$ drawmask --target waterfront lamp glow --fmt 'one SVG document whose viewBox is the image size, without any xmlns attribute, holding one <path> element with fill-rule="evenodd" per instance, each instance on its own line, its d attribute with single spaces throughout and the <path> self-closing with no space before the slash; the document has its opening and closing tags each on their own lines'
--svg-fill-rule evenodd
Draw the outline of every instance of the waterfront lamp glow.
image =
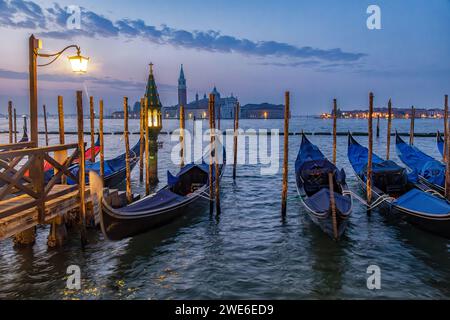
<svg viewBox="0 0 450 320">
<path fill-rule="evenodd" d="M 80 55 L 80 53 L 79 52 L 76 56 L 72 56 L 68 58 L 71 64 L 72 70 L 75 73 L 79 73 L 83 74 L 87 72 L 87 68 L 89 60 L 89 58 L 84 57 Z"/>
</svg>

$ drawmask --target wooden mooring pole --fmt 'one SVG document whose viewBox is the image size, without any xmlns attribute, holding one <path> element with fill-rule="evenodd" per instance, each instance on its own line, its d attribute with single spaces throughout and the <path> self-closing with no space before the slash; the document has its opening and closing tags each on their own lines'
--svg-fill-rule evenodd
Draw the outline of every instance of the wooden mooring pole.
<svg viewBox="0 0 450 320">
<path fill-rule="evenodd" d="M 149 135 L 148 114 L 148 98 L 145 98 L 144 111 L 144 117 L 145 139 L 145 185 L 146 195 L 150 195 L 150 171 L 149 150 Z"/>
<path fill-rule="evenodd" d="M 330 198 L 330 207 L 332 215 L 332 223 L 334 240 L 338 241 L 339 236 L 338 231 L 337 218 L 336 211 L 336 207 L 334 193 L 334 188 L 333 173 L 329 172 L 331 173 L 328 173 L 329 186 Z"/>
<path fill-rule="evenodd" d="M 13 142 L 13 124 L 12 107 L 12 101 L 9 101 L 8 104 L 8 112 L 9 130 L 9 143 L 12 144 Z"/>
<path fill-rule="evenodd" d="M 47 147 L 49 145 L 48 130 L 47 121 L 47 117 L 46 106 L 44 103 L 43 107 L 44 121 L 45 138 L 45 141 Z"/>
<path fill-rule="evenodd" d="M 145 99 L 141 98 L 140 103 L 140 149 L 139 168 L 140 172 L 139 175 L 141 184 L 144 180 L 144 151 L 145 145 L 144 145 L 147 141 L 147 139 L 144 140 L 144 134 L 145 128 L 144 120 L 145 122 L 144 113 L 144 100 Z"/>
<path fill-rule="evenodd" d="M 83 246 L 87 243 L 86 228 L 86 215 L 85 192 L 85 155 L 84 134 L 83 111 L 82 95 L 83 95 L 82 91 L 76 91 L 77 99 L 77 121 L 78 137 L 79 159 L 79 198 L 80 211 L 79 220 L 80 227 L 81 241 Z"/>
<path fill-rule="evenodd" d="M 123 108 L 124 106 L 124 136 L 125 144 L 126 166 L 126 195 L 128 203 L 132 202 L 131 180 L 130 158 L 129 138 L 128 125 L 128 98 L 124 96 Z"/>
<path fill-rule="evenodd" d="M 409 144 L 412 145 L 414 144 L 414 140 L 415 122 L 415 109 L 413 105 L 411 108 L 411 113 L 410 130 L 410 135 Z"/>
<path fill-rule="evenodd" d="M 446 130 L 445 141 L 446 142 L 444 151 L 446 158 L 445 164 L 446 164 L 445 188 L 445 193 L 446 199 L 450 200 L 450 147 L 449 143 L 450 141 L 448 129 L 448 123 L 446 123 L 445 132 Z M 448 95 L 445 95 L 444 100 L 445 116 L 448 117 Z"/>
<path fill-rule="evenodd" d="M 337 156 L 337 99 L 334 99 L 333 102 L 333 162 L 336 166 Z"/>
<path fill-rule="evenodd" d="M 284 143 L 283 166 L 282 190 L 282 196 L 281 213 L 284 218 L 286 215 L 287 203 L 288 181 L 288 154 L 289 132 L 289 127 L 290 105 L 290 94 L 287 90 L 285 93 L 285 102 L 284 125 Z"/>
<path fill-rule="evenodd" d="M 239 102 L 237 102 L 235 108 L 234 130 L 234 137 L 233 154 L 234 158 L 233 169 L 233 180 L 235 180 L 236 179 L 237 163 L 238 141 L 239 125 L 239 120 L 240 106 Z"/>
<path fill-rule="evenodd" d="M 57 101 L 58 115 L 59 135 L 59 144 L 63 145 L 64 143 L 65 145 L 65 136 L 64 117 L 63 100 L 63 96 L 58 96 Z M 62 174 L 61 179 L 61 184 L 66 184 L 66 176 Z M 67 153 L 66 151 L 66 155 L 67 157 Z"/>
<path fill-rule="evenodd" d="M 214 151 L 215 173 L 215 197 L 216 211 L 216 215 L 220 215 L 221 213 L 220 198 L 220 181 L 219 158 L 218 140 L 219 141 L 217 134 L 219 133 L 220 129 L 220 106 L 218 106 L 218 118 L 217 122 L 218 126 L 218 130 L 216 130 L 216 124 L 213 118 L 213 122 L 214 146 Z M 212 99 L 213 113 L 215 116 L 215 97 L 213 94 Z M 222 153 L 221 150 L 220 153 Z"/>
<path fill-rule="evenodd" d="M 16 108 L 13 109 L 14 124 L 13 122 L 14 138 L 14 143 L 17 143 L 17 117 Z"/>
<path fill-rule="evenodd" d="M 392 118 L 392 106 L 391 99 L 389 99 L 388 104 L 388 116 L 387 133 L 386 156 L 386 160 L 389 160 L 390 158 L 390 152 L 391 136 Z"/>
<path fill-rule="evenodd" d="M 90 96 L 90 138 L 91 146 L 90 144 L 91 150 L 90 156 L 90 160 L 93 164 L 95 161 L 95 154 L 96 156 L 95 149 L 95 122 L 94 124 L 95 117 L 94 104 L 94 100 L 93 96 Z"/>
<path fill-rule="evenodd" d="M 102 99 L 99 102 L 99 128 L 100 148 L 100 175 L 103 180 L 104 178 L 104 127 L 103 123 L 104 117 L 104 103 Z"/>
<path fill-rule="evenodd" d="M 180 108 L 180 116 L 179 114 L 180 122 L 180 134 L 179 138 L 180 144 L 180 167 L 183 168 L 185 164 L 184 157 L 185 159 L 185 114 L 184 107 L 181 103 Z"/>
<path fill-rule="evenodd" d="M 448 95 L 445 95 L 444 112 L 444 146 L 443 159 L 445 163 L 447 160 L 447 154 L 446 149 L 447 151 L 447 146 L 448 128 Z"/>
<path fill-rule="evenodd" d="M 366 185 L 367 197 L 367 201 L 370 206 L 372 199 L 372 167 L 373 145 L 373 104 L 374 96 L 372 92 L 370 92 L 369 97 L 369 105 L 368 128 L 368 151 L 367 174 Z M 368 214 L 370 214 L 370 210 L 367 210 Z"/>
<path fill-rule="evenodd" d="M 208 104 L 209 119 L 210 135 L 210 140 L 209 173 L 209 193 L 210 207 L 210 211 L 211 215 L 213 213 L 214 205 L 214 193 L 213 164 L 214 132 L 213 134 L 215 117 L 214 110 L 214 95 L 210 94 Z"/>
<path fill-rule="evenodd" d="M 377 140 L 380 136 L 380 115 L 377 115 L 377 123 L 376 134 Z"/>
</svg>

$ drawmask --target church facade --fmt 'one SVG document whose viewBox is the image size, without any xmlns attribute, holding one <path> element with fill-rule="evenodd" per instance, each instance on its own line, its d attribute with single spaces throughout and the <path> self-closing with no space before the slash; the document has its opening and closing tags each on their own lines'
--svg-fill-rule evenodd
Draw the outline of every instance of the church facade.
<svg viewBox="0 0 450 320">
<path fill-rule="evenodd" d="M 185 105 L 185 115 L 186 119 L 204 119 L 208 118 L 208 108 L 209 98 L 205 93 L 200 100 L 198 92 L 195 97 L 195 100 L 188 103 L 187 94 L 187 86 L 182 64 L 180 71 L 180 75 L 178 81 L 178 105 L 167 107 L 163 107 L 162 114 L 164 118 L 168 119 L 175 118 L 179 118 L 179 105 Z M 226 97 L 222 97 L 215 86 L 211 93 L 215 98 L 215 103 L 216 117 L 219 117 L 223 119 L 234 119 L 235 113 L 235 108 L 238 101 L 233 95 Z"/>
</svg>

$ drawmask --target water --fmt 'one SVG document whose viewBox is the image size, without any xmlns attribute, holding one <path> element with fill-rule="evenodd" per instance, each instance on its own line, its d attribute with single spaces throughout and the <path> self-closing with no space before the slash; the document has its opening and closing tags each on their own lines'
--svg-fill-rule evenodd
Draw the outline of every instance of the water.
<svg viewBox="0 0 450 320">
<path fill-rule="evenodd" d="M 280 216 L 281 168 L 275 176 L 260 176 L 260 165 L 247 165 L 238 167 L 238 180 L 233 184 L 231 167 L 227 168 L 222 183 L 222 214 L 219 219 L 210 216 L 208 211 L 196 212 L 170 225 L 133 238 L 117 242 L 106 242 L 98 230 L 89 230 L 89 245 L 81 251 L 77 230 L 70 230 L 69 241 L 62 249 L 50 249 L 45 245 L 49 227 L 39 227 L 36 244 L 32 248 L 14 249 L 10 240 L 0 242 L 0 298 L 23 299 L 236 299 L 254 298 L 271 299 L 412 298 L 450 298 L 450 241 L 427 233 L 407 224 L 389 220 L 375 212 L 372 216 L 367 216 L 363 206 L 356 202 L 346 237 L 336 244 L 310 222 L 296 194 L 292 169 L 300 142 L 300 136 L 290 136 L 290 169 L 287 219 L 283 222 Z M 308 118 L 292 118 L 290 126 L 292 131 L 331 131 L 331 121 Z M 338 137 L 338 166 L 346 169 L 350 188 L 362 195 L 346 156 L 346 137 Z M 172 144 L 168 135 L 160 135 L 165 147 L 159 151 L 159 177 L 164 181 L 167 168 L 176 173 L 176 166 L 169 161 Z M 73 264 L 79 265 L 82 272 L 82 290 L 78 292 L 65 289 L 67 267 Z M 368 265 L 378 265 L 381 269 L 381 290 L 369 291 L 366 284 Z M 105 137 L 107 159 L 123 152 L 124 144 L 120 136 L 109 136 Z M 241 128 L 282 128 L 282 120 L 241 120 Z M 337 131 L 365 131 L 368 123 L 363 120 L 340 120 Z M 433 132 L 442 128 L 441 120 L 416 120 L 416 132 Z M 436 158 L 440 158 L 433 138 L 415 138 L 415 144 Z M 327 155 L 331 155 L 331 136 L 315 136 L 310 139 Z M 123 130 L 123 120 L 106 120 L 105 131 Z M 143 193 L 143 186 L 138 182 L 139 169 L 132 172 L 133 191 Z M 375 151 L 381 156 L 385 156 L 385 136 L 374 142 Z M 408 132 L 409 121 L 395 120 L 393 126 L 401 132 Z M 173 130 L 179 124 L 174 120 L 164 122 L 164 130 Z M 75 119 L 66 119 L 66 129 L 73 132 L 76 128 Z M 49 119 L 49 130 L 57 130 L 56 119 Z M 130 129 L 138 131 L 138 121 L 130 120 Z M 232 128 L 232 122 L 223 120 L 222 127 Z M 66 136 L 66 142 L 76 142 L 76 136 Z M 381 133 L 385 133 L 386 121 L 381 121 Z M 356 137 L 363 144 L 367 144 L 367 137 Z M 138 135 L 131 135 L 131 145 L 137 141 Z M 7 129 L 7 123 L 2 119 L 0 129 Z M 57 136 L 51 136 L 50 143 L 57 143 Z M 0 136 L 2 144 L 7 140 L 7 134 Z M 397 161 L 394 144 L 391 155 Z"/>
</svg>

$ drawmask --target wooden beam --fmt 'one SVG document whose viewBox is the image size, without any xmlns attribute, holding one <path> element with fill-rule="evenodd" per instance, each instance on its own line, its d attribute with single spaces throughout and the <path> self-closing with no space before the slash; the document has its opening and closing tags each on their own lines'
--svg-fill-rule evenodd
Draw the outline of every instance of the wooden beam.
<svg viewBox="0 0 450 320">
<path fill-rule="evenodd" d="M 99 128 L 100 148 L 100 175 L 103 180 L 104 178 L 104 129 L 103 125 L 104 115 L 104 107 L 103 100 L 99 100 Z"/>
<path fill-rule="evenodd" d="M 81 241 L 83 247 L 87 242 L 86 229 L 86 214 L 85 191 L 85 160 L 84 133 L 83 112 L 82 91 L 76 91 L 77 101 L 77 120 L 78 138 L 79 160 L 79 174 L 78 181 L 79 189 L 80 211 L 79 218 Z"/>
<path fill-rule="evenodd" d="M 414 140 L 415 122 L 415 109 L 413 105 L 411 108 L 410 131 L 410 135 L 409 144 L 412 145 L 414 144 Z"/>
<path fill-rule="evenodd" d="M 141 98 L 140 103 L 140 149 L 139 162 L 139 166 L 140 174 L 139 175 L 141 184 L 144 180 L 144 154 L 145 148 L 144 141 L 145 125 L 144 123 L 145 119 L 144 114 L 145 116 L 144 109 L 144 100 L 145 99 Z"/>
<path fill-rule="evenodd" d="M 237 179 L 236 178 L 237 164 L 238 143 L 239 123 L 240 105 L 238 101 L 236 104 L 235 110 L 234 129 L 234 139 L 233 154 L 234 158 L 233 169 L 233 180 Z"/>
<path fill-rule="evenodd" d="M 283 165 L 282 196 L 281 213 L 284 218 L 286 216 L 287 206 L 288 179 L 288 158 L 289 128 L 290 106 L 290 93 L 285 91 L 285 102 L 284 125 L 284 144 Z"/>
<path fill-rule="evenodd" d="M 95 161 L 95 154 L 96 156 L 95 149 L 95 126 L 94 122 L 95 118 L 94 103 L 94 99 L 91 95 L 90 98 L 90 128 L 91 154 L 90 160 L 93 164 Z"/>
<path fill-rule="evenodd" d="M 337 153 L 336 155 L 337 149 L 337 99 L 334 99 L 333 102 L 333 162 L 336 166 L 337 157 Z"/>
<path fill-rule="evenodd" d="M 145 185 L 146 195 L 150 195 L 150 170 L 149 151 L 149 131 L 148 116 L 149 118 L 148 109 L 148 98 L 145 98 L 144 111 L 144 116 L 145 138 Z"/>
<path fill-rule="evenodd" d="M 14 117 L 13 115 L 14 119 L 13 127 L 14 133 L 14 143 L 17 143 L 17 117 L 16 108 L 14 108 L 13 111 Z"/>
<path fill-rule="evenodd" d="M 44 119 L 44 124 L 45 136 L 46 146 L 50 145 L 49 144 L 48 132 L 47 121 L 47 117 L 46 106 L 44 103 L 43 107 Z"/>
<path fill-rule="evenodd" d="M 212 214 L 214 209 L 214 184 L 213 171 L 214 143 L 214 132 L 213 134 L 215 118 L 214 107 L 214 95 L 210 93 L 208 104 L 209 117 L 210 137 L 210 141 L 209 164 L 209 196 L 210 210 L 210 214 Z"/>
<path fill-rule="evenodd" d="M 49 153 L 47 152 L 52 152 L 65 150 L 74 149 L 78 147 L 78 143 L 72 143 L 74 144 L 57 145 L 45 147 L 33 148 L 15 150 L 7 151 L 0 152 L 0 159 L 7 159 L 19 156 L 25 156 L 34 154 L 38 154 L 44 152 Z M 29 144 L 31 143 L 26 143 Z"/>
<path fill-rule="evenodd" d="M 446 155 L 446 160 L 445 162 L 446 166 L 445 187 L 445 195 L 447 200 L 450 200 L 450 139 L 448 129 L 446 126 L 447 134 L 445 137 L 446 145 L 446 149 L 444 149 L 444 151 Z M 448 95 L 445 95 L 444 100 L 445 110 L 447 116 L 448 108 Z"/>
<path fill-rule="evenodd" d="M 124 97 L 123 105 L 124 109 L 124 136 L 125 144 L 126 166 L 126 195 L 128 203 L 132 203 L 133 197 L 131 187 L 131 178 L 130 157 L 129 132 L 127 131 L 129 130 L 128 125 L 128 98 Z"/>
<path fill-rule="evenodd" d="M 13 124 L 12 107 L 12 101 L 8 101 L 8 114 L 9 132 L 9 143 L 12 144 L 13 142 Z"/>
<path fill-rule="evenodd" d="M 374 97 L 372 92 L 370 92 L 369 95 L 369 106 L 368 129 L 368 153 L 367 174 L 366 185 L 367 197 L 367 201 L 369 205 L 371 204 L 372 200 L 372 166 L 373 144 L 373 108 L 373 103 Z"/>
<path fill-rule="evenodd" d="M 389 160 L 390 158 L 390 154 L 391 136 L 392 118 L 392 104 L 391 99 L 389 99 L 388 104 L 388 117 L 387 134 L 387 138 L 386 149 L 387 147 L 386 154 L 386 160 Z"/>
<path fill-rule="evenodd" d="M 181 147 L 180 148 L 180 166 L 181 168 L 184 167 L 185 163 L 184 164 L 185 152 L 185 117 L 184 106 L 182 105 L 180 105 L 180 116 L 179 114 L 180 122 L 180 132 L 179 139 Z"/>
</svg>

